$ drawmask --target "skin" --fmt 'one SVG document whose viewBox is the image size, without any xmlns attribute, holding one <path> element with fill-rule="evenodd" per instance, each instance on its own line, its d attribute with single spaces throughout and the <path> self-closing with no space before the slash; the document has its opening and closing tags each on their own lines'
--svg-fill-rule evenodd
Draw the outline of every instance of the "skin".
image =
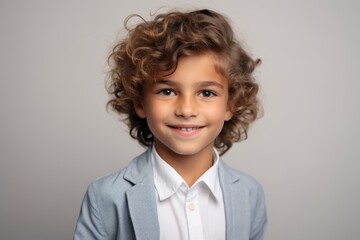
<svg viewBox="0 0 360 240">
<path fill-rule="evenodd" d="M 215 61 L 214 56 L 210 53 L 200 55 L 181 57 L 179 60 L 177 69 L 173 74 L 159 79 L 155 82 L 151 83 L 146 83 L 144 90 L 144 97 L 142 103 L 136 104 L 136 111 L 140 118 L 146 118 L 149 127 L 154 136 L 155 147 L 159 155 L 182 176 L 190 188 L 202 174 L 212 166 L 212 149 L 214 145 L 214 141 L 221 131 L 225 121 L 231 120 L 232 114 L 228 105 L 228 81 L 215 70 Z"/>
</svg>

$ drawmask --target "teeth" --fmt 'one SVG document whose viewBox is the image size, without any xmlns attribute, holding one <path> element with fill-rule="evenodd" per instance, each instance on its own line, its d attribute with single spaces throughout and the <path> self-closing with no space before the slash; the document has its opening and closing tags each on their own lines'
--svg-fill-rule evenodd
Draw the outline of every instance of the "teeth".
<svg viewBox="0 0 360 240">
<path fill-rule="evenodd" d="M 196 128 L 178 128 L 179 130 L 189 132 L 195 129 Z"/>
</svg>

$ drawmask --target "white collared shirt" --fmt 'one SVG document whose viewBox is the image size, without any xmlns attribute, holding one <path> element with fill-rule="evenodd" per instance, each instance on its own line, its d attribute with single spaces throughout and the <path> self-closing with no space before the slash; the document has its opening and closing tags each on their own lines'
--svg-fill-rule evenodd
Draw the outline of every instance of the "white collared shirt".
<svg viewBox="0 0 360 240">
<path fill-rule="evenodd" d="M 151 155 L 157 200 L 157 209 L 160 228 L 160 240 L 225 240 L 225 216 L 223 198 L 222 192 L 218 176 L 218 168 L 219 156 L 215 148 L 213 152 L 214 165 L 209 169 L 189 188 L 183 178 L 167 163 L 160 157 L 153 145 Z"/>
</svg>

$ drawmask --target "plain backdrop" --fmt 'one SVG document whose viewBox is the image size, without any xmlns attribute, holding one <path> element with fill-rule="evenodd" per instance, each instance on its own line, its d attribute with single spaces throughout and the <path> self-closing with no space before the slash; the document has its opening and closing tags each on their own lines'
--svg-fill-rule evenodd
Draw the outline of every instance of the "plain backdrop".
<svg viewBox="0 0 360 240">
<path fill-rule="evenodd" d="M 266 192 L 269 221 L 266 240 L 319 240 L 360 239 L 360 176 L 359 171 L 360 147 L 359 143 L 360 127 L 360 81 L 359 74 L 360 52 L 360 1 L 309 1 L 266 0 L 242 1 L 164 1 L 84 0 L 40 1 L 0 0 L 0 217 L 0 240 L 56 240 L 71 239 L 84 193 L 88 184 L 95 179 L 125 166 L 132 158 L 144 150 L 128 136 L 127 130 L 115 114 L 108 113 L 105 108 L 108 97 L 104 87 L 107 68 L 106 59 L 114 41 L 121 37 L 124 18 L 133 12 L 148 18 L 161 7 L 186 9 L 207 8 L 219 11 L 229 17 L 238 36 L 253 57 L 260 57 L 263 62 L 256 72 L 261 88 L 264 116 L 251 127 L 248 140 L 236 145 L 223 157 L 229 164 L 252 175 L 262 183 Z"/>
</svg>

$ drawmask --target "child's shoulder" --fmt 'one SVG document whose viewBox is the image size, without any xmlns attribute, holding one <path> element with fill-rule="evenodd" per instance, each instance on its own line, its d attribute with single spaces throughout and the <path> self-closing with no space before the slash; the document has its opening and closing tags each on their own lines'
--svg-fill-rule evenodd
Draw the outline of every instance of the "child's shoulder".
<svg viewBox="0 0 360 240">
<path fill-rule="evenodd" d="M 219 172 L 219 177 L 222 184 L 222 189 L 224 194 L 228 197 L 232 195 L 240 201 L 240 199 L 245 199 L 246 202 L 250 203 L 252 210 L 261 209 L 265 209 L 265 194 L 261 184 L 254 178 L 246 173 L 233 168 L 229 166 L 225 163 L 221 161 Z"/>
<path fill-rule="evenodd" d="M 148 150 L 140 155 L 131 160 L 129 164 L 123 168 L 122 168 L 107 175 L 99 177 L 92 182 L 88 187 L 88 191 L 95 193 L 102 196 L 119 195 L 135 184 L 145 181 L 145 178 L 148 177 L 149 173 L 151 170 L 151 164 L 148 155 Z"/>
<path fill-rule="evenodd" d="M 261 191 L 262 191 L 262 187 L 258 180 L 255 179 L 255 178 L 248 174 L 244 172 L 234 168 L 230 166 L 226 163 L 223 161 L 221 161 L 219 166 L 221 170 L 220 171 L 220 178 L 225 178 L 228 183 L 232 183 L 240 187 L 246 188 L 249 189 L 257 189 Z"/>
</svg>

